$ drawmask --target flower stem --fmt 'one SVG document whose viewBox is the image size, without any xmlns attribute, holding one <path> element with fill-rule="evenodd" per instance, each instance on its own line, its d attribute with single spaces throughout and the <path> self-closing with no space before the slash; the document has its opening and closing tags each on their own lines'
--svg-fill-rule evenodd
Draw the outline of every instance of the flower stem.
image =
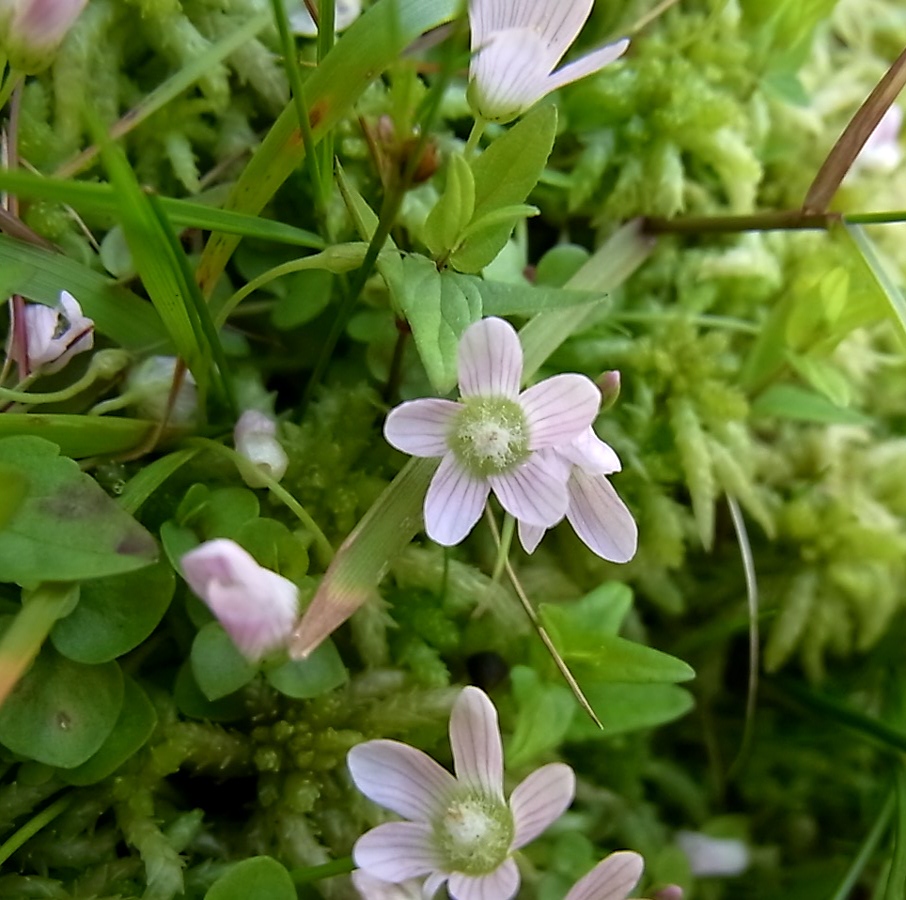
<svg viewBox="0 0 906 900">
<path fill-rule="evenodd" d="M 498 583 L 508 559 L 514 533 L 515 525 L 515 518 L 507 512 L 504 517 L 498 549 L 498 554 L 492 574 L 492 581 Z"/>
<path fill-rule="evenodd" d="M 894 809 L 895 796 L 892 792 L 887 798 L 874 824 L 863 842 L 845 875 L 830 900 L 848 900 L 864 869 L 877 849 L 889 826 Z"/>
<path fill-rule="evenodd" d="M 545 629 L 519 581 L 508 558 L 504 553 L 504 568 L 521 604 L 532 625 L 577 701 L 589 716 L 597 727 L 603 730 L 603 726 L 567 665 L 557 650 L 550 636 Z M 486 517 L 495 542 L 499 548 L 503 546 L 499 530 L 490 509 L 486 507 Z"/>
<path fill-rule="evenodd" d="M 40 650 L 43 643 L 56 621 L 70 611 L 78 595 L 78 585 L 57 582 L 44 584 L 24 599 L 21 609 L 0 640 L 0 706 L 3 703 Z"/>
<path fill-rule="evenodd" d="M 24 76 L 20 73 L 13 70 L 10 70 L 5 81 L 0 86 L 0 110 L 4 107 L 9 100 L 19 83 L 23 80 Z"/>
<path fill-rule="evenodd" d="M 483 118 L 479 117 L 475 120 L 464 150 L 464 156 L 466 160 L 470 160 L 478 146 L 481 137 L 485 130 L 487 123 Z"/>
<path fill-rule="evenodd" d="M 71 791 L 48 806 L 36 815 L 7 839 L 0 847 L 0 865 L 6 862 L 9 857 L 36 834 L 66 810 L 75 798 L 75 794 Z"/>
</svg>

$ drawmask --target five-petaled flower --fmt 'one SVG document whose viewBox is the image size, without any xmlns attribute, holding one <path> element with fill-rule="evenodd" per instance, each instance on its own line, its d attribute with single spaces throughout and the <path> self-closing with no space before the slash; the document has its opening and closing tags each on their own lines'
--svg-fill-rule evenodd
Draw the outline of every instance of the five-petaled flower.
<svg viewBox="0 0 906 900">
<path fill-rule="evenodd" d="M 57 305 L 53 307 L 40 304 L 29 304 L 24 308 L 26 343 L 29 369 L 49 374 L 61 370 L 75 354 L 92 349 L 94 325 L 93 321 L 84 315 L 77 300 L 67 291 L 62 291 Z"/>
<path fill-rule="evenodd" d="M 453 900 L 510 899 L 519 891 L 520 875 L 512 854 L 542 833 L 572 802 L 576 782 L 572 769 L 561 763 L 547 764 L 522 780 L 506 802 L 503 790 L 503 752 L 496 711 L 488 696 L 476 687 L 465 687 L 454 704 L 449 727 L 456 778 L 420 750 L 392 740 L 371 740 L 350 750 L 347 763 L 356 786 L 371 800 L 409 820 L 379 825 L 358 839 L 353 851 L 354 862 L 370 877 L 396 883 L 426 876 L 424 894 L 431 897 L 445 881 Z"/>
<path fill-rule="evenodd" d="M 284 647 L 295 624 L 298 612 L 298 589 L 294 583 L 272 571 L 259 565 L 247 551 L 231 540 L 216 539 L 204 543 L 181 557 L 180 564 L 185 578 L 191 588 L 209 607 L 242 654 L 252 662 L 257 662 L 266 654 Z"/>
<path fill-rule="evenodd" d="M 461 401 L 426 398 L 403 403 L 390 412 L 383 431 L 390 445 L 418 457 L 443 457 L 423 503 L 427 536 L 447 547 L 461 542 L 479 520 L 491 489 L 505 510 L 522 523 L 546 529 L 566 515 L 569 503 L 566 468 L 540 454 L 540 450 L 568 444 L 589 428 L 599 409 L 601 395 L 590 378 L 574 373 L 555 375 L 519 393 L 524 358 L 518 336 L 512 326 L 498 318 L 486 318 L 470 326 L 463 335 L 457 352 Z"/>
<path fill-rule="evenodd" d="M 469 0 L 472 57 L 470 67 L 469 102 L 478 115 L 485 120 L 504 123 L 518 117 L 550 92 L 598 71 L 622 55 L 628 47 L 628 38 L 598 49 L 554 71 L 590 15 L 594 0 Z"/>
<path fill-rule="evenodd" d="M 559 465 L 567 472 L 569 501 L 566 518 L 582 541 L 597 555 L 612 562 L 625 563 L 635 555 L 638 541 L 638 533 L 636 521 L 605 476 L 621 470 L 620 460 L 610 446 L 598 438 L 592 429 L 588 429 L 570 444 L 542 451 L 552 468 Z M 533 553 L 546 530 L 520 520 L 518 529 L 521 543 L 527 552 Z"/>
</svg>

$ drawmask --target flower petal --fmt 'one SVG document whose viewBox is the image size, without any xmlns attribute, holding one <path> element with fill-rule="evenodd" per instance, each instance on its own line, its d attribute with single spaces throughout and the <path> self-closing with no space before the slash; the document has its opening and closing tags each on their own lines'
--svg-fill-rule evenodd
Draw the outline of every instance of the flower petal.
<svg viewBox="0 0 906 900">
<path fill-rule="evenodd" d="M 491 316 L 469 326 L 463 334 L 458 349 L 458 367 L 460 391 L 463 397 L 476 396 L 517 398 L 519 391 L 523 365 L 523 352 L 516 330 L 507 321 Z"/>
<path fill-rule="evenodd" d="M 591 426 L 599 411 L 601 395 L 594 383 L 586 377 L 575 373 L 568 373 L 551 377 L 525 390 L 519 397 L 519 402 L 523 409 L 530 429 L 529 449 L 533 450 L 570 443 Z"/>
<path fill-rule="evenodd" d="M 433 477 L 426 495 L 424 505 L 425 528 L 429 537 L 440 545 L 452 546 L 462 541 L 470 532 L 482 514 L 490 489 L 487 481 L 475 478 L 465 471 L 453 455 L 448 453 L 443 459 Z"/>
<path fill-rule="evenodd" d="M 562 67 L 547 78 L 546 92 L 548 93 L 599 71 L 623 55 L 629 46 L 629 39 L 625 38 L 593 51 L 578 59 Z"/>
<path fill-rule="evenodd" d="M 586 875 L 576 883 L 566 896 L 565 900 L 624 900 L 640 879 L 644 868 L 644 860 L 640 855 L 631 851 L 620 851 L 611 854 L 599 863 Z"/>
<path fill-rule="evenodd" d="M 597 555 L 609 561 L 620 563 L 628 562 L 636 553 L 638 541 L 638 530 L 634 518 L 605 476 L 589 476 L 576 466 L 573 470 L 567 486 L 569 494 L 569 506 L 566 517 L 582 541 Z"/>
<path fill-rule="evenodd" d="M 505 510 L 520 521 L 547 528 L 557 523 L 565 515 L 569 501 L 562 467 L 545 461 L 540 454 L 535 453 L 524 463 L 512 472 L 488 477 L 488 482 Z"/>
<path fill-rule="evenodd" d="M 486 875 L 475 877 L 459 873 L 452 873 L 449 880 L 448 891 L 453 900 L 509 900 L 515 896 L 519 888 L 520 878 L 518 869 L 513 859 L 507 859 L 494 871 Z"/>
<path fill-rule="evenodd" d="M 426 398 L 406 402 L 394 408 L 388 415 L 384 425 L 384 437 L 393 447 L 411 455 L 419 457 L 441 457 L 449 451 L 448 436 L 453 419 L 462 410 L 463 406 L 453 401 L 437 398 Z"/>
<path fill-rule="evenodd" d="M 571 463 L 581 467 L 588 475 L 610 474 L 621 470 L 621 463 L 617 455 L 610 446 L 598 438 L 593 429 L 589 427 L 569 445 L 557 447 L 557 452 L 561 454 Z"/>
<path fill-rule="evenodd" d="M 485 794 L 503 800 L 503 757 L 501 737 L 496 709 L 487 695 L 480 688 L 468 686 L 460 693 L 453 707 L 450 720 L 449 730 L 455 770 L 458 781 L 478 788 Z"/>
<path fill-rule="evenodd" d="M 371 740 L 353 747 L 347 755 L 347 764 L 354 782 L 360 791 L 375 803 L 408 819 L 425 822 L 429 821 L 444 804 L 444 799 L 456 786 L 456 781 L 451 774 L 425 753 L 404 743 L 391 740 Z"/>
<path fill-rule="evenodd" d="M 530 525 L 519 519 L 518 526 L 518 533 L 520 541 L 526 553 L 531 554 L 533 553 L 542 539 L 547 529 L 540 526 Z"/>
<path fill-rule="evenodd" d="M 353 858 L 357 866 L 379 879 L 396 883 L 412 878 L 422 877 L 441 868 L 440 856 L 434 846 L 431 826 L 420 822 L 392 822 L 377 826 L 359 838 L 353 849 Z"/>
<path fill-rule="evenodd" d="M 551 0 L 525 0 L 516 5 L 511 15 L 510 27 L 531 27 L 538 33 L 543 42 L 557 51 L 555 63 L 561 58 L 578 35 L 591 12 L 594 0 L 569 0 L 569 2 L 551 2 Z M 513 3 L 501 3 L 501 7 L 514 7 Z"/>
<path fill-rule="evenodd" d="M 351 879 L 359 895 L 366 900 L 423 900 L 422 883 L 419 879 L 410 879 L 398 884 L 381 880 L 370 875 L 363 870 L 357 869 L 351 873 Z"/>
<path fill-rule="evenodd" d="M 526 777 L 515 789 L 510 798 L 510 807 L 514 817 L 515 831 L 511 850 L 517 850 L 536 838 L 568 808 L 575 794 L 575 774 L 569 766 L 561 763 L 553 763 L 544 766 Z"/>
</svg>

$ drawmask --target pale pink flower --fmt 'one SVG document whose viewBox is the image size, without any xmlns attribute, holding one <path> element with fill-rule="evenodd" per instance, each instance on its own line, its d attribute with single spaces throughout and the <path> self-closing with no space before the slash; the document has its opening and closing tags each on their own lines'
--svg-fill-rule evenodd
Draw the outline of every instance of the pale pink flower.
<svg viewBox="0 0 906 900">
<path fill-rule="evenodd" d="M 601 395 L 591 380 L 579 374 L 560 374 L 547 379 L 519 393 L 523 364 L 522 348 L 514 328 L 500 318 L 487 318 L 473 324 L 464 332 L 457 351 L 461 400 L 423 399 L 405 402 L 390 412 L 383 431 L 390 445 L 417 457 L 443 457 L 423 503 L 426 532 L 437 543 L 449 546 L 461 542 L 480 518 L 490 492 L 494 492 L 503 508 L 521 522 L 546 529 L 562 518 L 568 509 L 567 472 L 537 451 L 569 443 L 590 426 L 599 409 Z"/>
<path fill-rule="evenodd" d="M 409 820 L 379 825 L 358 839 L 352 854 L 356 863 L 366 874 L 385 881 L 398 883 L 427 876 L 424 891 L 430 897 L 446 882 L 452 900 L 508 900 L 516 895 L 521 879 L 512 854 L 542 833 L 572 803 L 576 779 L 571 768 L 558 762 L 541 767 L 522 781 L 506 801 L 503 790 L 503 752 L 496 711 L 488 696 L 478 688 L 466 687 L 457 698 L 451 714 L 450 731 L 455 777 L 422 751 L 392 740 L 373 740 L 354 747 L 348 754 L 348 765 L 355 784 L 369 799 Z"/>
<path fill-rule="evenodd" d="M 637 853 L 630 851 L 618 851 L 607 856 L 573 886 L 563 900 L 625 900 L 641 878 L 644 866 L 643 858 Z"/>
<path fill-rule="evenodd" d="M 469 102 L 479 116 L 488 121 L 507 122 L 522 114 L 550 92 L 597 72 L 621 56 L 630 44 L 627 38 L 595 50 L 555 71 L 557 65 L 576 38 L 591 13 L 594 0 L 469 0 L 472 57 L 470 67 Z"/>
<path fill-rule="evenodd" d="M 370 875 L 363 870 L 359 869 L 352 872 L 351 877 L 355 888 L 363 900 L 425 900 L 430 897 L 423 891 L 424 883 L 422 879 L 410 879 L 400 883 L 394 883 L 381 880 Z"/>
<path fill-rule="evenodd" d="M 597 555 L 609 561 L 624 563 L 633 557 L 637 549 L 638 531 L 633 517 L 608 480 L 607 475 L 620 471 L 621 465 L 619 458 L 609 445 L 599 439 L 590 427 L 569 444 L 542 451 L 550 467 L 560 466 L 567 475 L 568 505 L 565 516 L 583 542 Z M 518 529 L 521 543 L 528 553 L 534 552 L 546 530 L 520 520 Z"/>
<path fill-rule="evenodd" d="M 185 578 L 191 588 L 209 607 L 242 654 L 248 659 L 255 662 L 268 653 L 284 647 L 294 627 L 298 612 L 298 589 L 294 583 L 272 571 L 259 565 L 250 554 L 232 540 L 217 539 L 203 543 L 182 557 L 180 563 Z"/>
<path fill-rule="evenodd" d="M 88 0 L 0 0 L 0 47 L 6 52 L 12 69 L 28 74 L 34 74 L 46 68 L 53 60 L 59 47 L 86 4 Z"/>
<path fill-rule="evenodd" d="M 277 426 L 273 418 L 257 410 L 246 410 L 239 418 L 234 429 L 234 443 L 237 453 L 251 465 L 243 465 L 240 469 L 240 475 L 248 486 L 254 488 L 266 487 L 267 483 L 261 476 L 265 475 L 279 483 L 288 467 L 288 456 L 276 437 Z"/>
<path fill-rule="evenodd" d="M 44 373 L 53 373 L 63 368 L 75 354 L 92 349 L 93 343 L 94 322 L 83 314 L 80 305 L 70 293 L 62 291 L 57 305 L 53 307 L 35 303 L 27 305 L 24 311 L 27 355 L 30 370 L 40 370 Z"/>
</svg>

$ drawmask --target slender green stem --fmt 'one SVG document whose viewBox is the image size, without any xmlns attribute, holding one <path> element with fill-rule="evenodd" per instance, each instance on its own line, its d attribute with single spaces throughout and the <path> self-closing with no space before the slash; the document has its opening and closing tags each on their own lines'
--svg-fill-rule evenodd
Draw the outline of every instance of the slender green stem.
<svg viewBox="0 0 906 900">
<path fill-rule="evenodd" d="M 338 875 L 347 874 L 355 869 L 355 864 L 351 857 L 345 857 L 319 866 L 307 867 L 290 870 L 290 877 L 296 887 L 315 882 Z"/>
<path fill-rule="evenodd" d="M 79 394 L 93 384 L 101 376 L 96 370 L 89 368 L 78 380 L 68 387 L 53 392 L 41 393 L 33 393 L 0 387 L 0 399 L 6 402 L 33 405 L 61 402 L 69 399 Z"/>
<path fill-rule="evenodd" d="M 313 518 L 293 496 L 275 480 L 264 472 L 259 470 L 259 475 L 273 495 L 283 503 L 300 521 L 311 533 L 324 563 L 329 564 L 334 555 L 334 550 L 331 544 Z M 191 439 L 190 443 L 200 446 L 218 453 L 228 458 L 241 470 L 243 466 L 250 465 L 246 459 L 234 450 L 208 438 L 195 437 Z"/>
<path fill-rule="evenodd" d="M 885 900 L 902 900 L 906 886 L 906 768 L 900 759 L 897 765 L 895 777 L 896 790 L 895 790 L 897 810 L 894 851 L 888 876 L 885 895 Z"/>
<path fill-rule="evenodd" d="M 504 518 L 501 530 L 501 536 L 498 548 L 498 554 L 492 574 L 492 581 L 498 583 L 502 574 L 509 556 L 515 529 L 515 520 L 513 516 L 507 513 Z"/>
<path fill-rule="evenodd" d="M 7 103 L 18 85 L 24 78 L 22 74 L 13 70 L 10 70 L 5 80 L 0 87 L 0 109 L 2 109 Z"/>
<path fill-rule="evenodd" d="M 464 149 L 464 157 L 468 161 L 473 155 L 478 146 L 481 137 L 485 130 L 487 123 L 483 118 L 476 118 Z"/>
<path fill-rule="evenodd" d="M 333 190 L 334 172 L 334 145 L 333 132 L 328 132 L 316 148 L 320 161 L 319 165 L 321 176 L 321 180 L 317 186 L 320 193 L 321 202 L 326 210 Z M 320 16 L 318 23 L 317 58 L 319 64 L 323 61 L 334 45 L 336 27 L 334 2 L 320 2 L 319 7 Z"/>
<path fill-rule="evenodd" d="M 21 609 L 0 640 L 0 706 L 4 702 L 22 675 L 37 655 L 43 643 L 56 621 L 71 610 L 78 595 L 78 585 L 54 582 L 42 585 L 24 601 Z"/>
<path fill-rule="evenodd" d="M 12 854 L 22 846 L 36 834 L 66 810 L 75 798 L 75 794 L 70 792 L 49 805 L 20 828 L 0 845 L 0 865 L 6 862 Z"/>
<path fill-rule="evenodd" d="M 844 876 L 830 900 L 849 900 L 852 891 L 866 866 L 875 852 L 889 826 L 894 810 L 894 795 L 890 794 L 884 804 L 875 821 Z"/>
</svg>

